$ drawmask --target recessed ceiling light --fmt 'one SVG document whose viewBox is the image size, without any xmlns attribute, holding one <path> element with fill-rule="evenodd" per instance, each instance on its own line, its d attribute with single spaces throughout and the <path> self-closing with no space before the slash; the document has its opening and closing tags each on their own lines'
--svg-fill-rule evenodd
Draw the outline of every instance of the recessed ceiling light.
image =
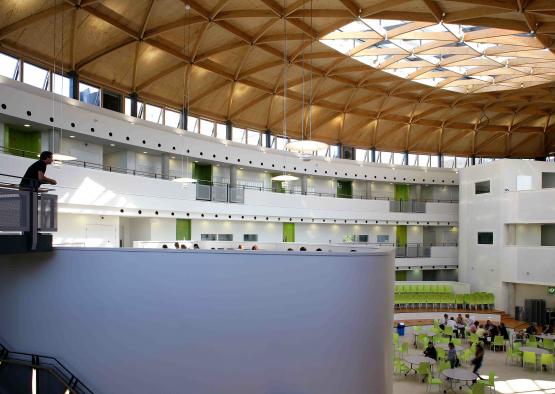
<svg viewBox="0 0 555 394">
<path fill-rule="evenodd" d="M 111 143 L 110 145 L 111 147 L 115 147 L 115 144 Z"/>
<path fill-rule="evenodd" d="M 145 151 L 142 153 L 146 154 L 149 153 Z"/>
<path fill-rule="evenodd" d="M 198 163 L 198 160 L 193 161 L 196 163 Z"/>
<path fill-rule="evenodd" d="M 24 124 L 24 127 L 30 127 L 30 124 Z"/>
<path fill-rule="evenodd" d="M 71 138 L 75 138 L 75 136 L 73 135 L 68 136 Z"/>
<path fill-rule="evenodd" d="M 177 157 L 173 156 L 170 158 L 174 159 Z"/>
</svg>

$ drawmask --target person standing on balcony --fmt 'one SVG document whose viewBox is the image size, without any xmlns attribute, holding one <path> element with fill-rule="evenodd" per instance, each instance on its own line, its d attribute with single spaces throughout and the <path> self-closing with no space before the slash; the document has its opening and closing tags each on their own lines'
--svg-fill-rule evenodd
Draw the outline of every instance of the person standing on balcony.
<svg viewBox="0 0 555 394">
<path fill-rule="evenodd" d="M 46 170 L 48 165 L 52 164 L 53 160 L 53 156 L 52 152 L 45 151 L 40 154 L 39 160 L 29 166 L 24 175 L 20 183 L 20 188 L 28 190 L 37 191 L 41 184 L 48 184 L 55 185 L 58 183 L 53 179 L 49 178 L 45 176 Z"/>
</svg>

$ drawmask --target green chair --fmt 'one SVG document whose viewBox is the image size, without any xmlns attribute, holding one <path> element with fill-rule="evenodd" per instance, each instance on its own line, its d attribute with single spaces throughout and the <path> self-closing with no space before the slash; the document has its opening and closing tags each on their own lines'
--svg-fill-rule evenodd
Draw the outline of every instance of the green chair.
<svg viewBox="0 0 555 394">
<path fill-rule="evenodd" d="M 468 364 L 472 360 L 473 356 L 473 353 L 471 349 L 465 349 L 462 354 L 460 360 L 461 358 L 461 361 Z"/>
<path fill-rule="evenodd" d="M 506 348 L 508 349 L 507 350 L 505 363 L 507 363 L 507 361 L 511 361 L 509 362 L 514 363 L 515 359 L 518 363 L 520 363 L 522 353 L 517 350 L 513 350 L 510 346 Z"/>
<path fill-rule="evenodd" d="M 477 383 L 476 383 L 472 385 L 470 389 L 465 392 L 468 394 L 484 394 L 485 392 L 484 388 L 485 386 L 481 384 Z"/>
<path fill-rule="evenodd" d="M 446 360 L 447 356 L 445 349 L 438 347 L 437 349 L 436 347 L 437 355 L 438 360 Z"/>
<path fill-rule="evenodd" d="M 430 376 L 431 374 L 430 364 L 427 362 L 423 362 L 419 364 L 416 370 L 417 375 L 421 376 L 422 378 L 423 383 L 429 374 Z"/>
<path fill-rule="evenodd" d="M 553 373 L 553 370 L 554 358 L 553 354 L 541 354 L 540 359 L 540 364 L 543 371 L 543 367 L 545 366 L 547 371 L 547 369 L 548 365 Z"/>
<path fill-rule="evenodd" d="M 443 389 L 443 381 L 439 378 L 434 378 L 431 373 L 427 375 L 427 391 L 430 390 L 431 390 L 431 388 L 435 386 L 438 388 L 438 392 L 441 392 Z"/>
<path fill-rule="evenodd" d="M 486 380 L 477 380 L 476 384 L 477 383 L 490 388 L 490 392 L 491 391 L 495 392 L 495 372 L 491 371 L 490 371 L 488 375 L 488 379 Z"/>
<path fill-rule="evenodd" d="M 443 360 L 438 363 L 438 373 L 440 373 L 441 374 L 444 370 L 452 368 L 451 367 L 450 362 L 447 360 Z"/>
<path fill-rule="evenodd" d="M 427 347 L 429 340 L 427 335 L 426 334 L 422 334 L 418 336 L 418 346 L 421 346 L 423 349 Z"/>
<path fill-rule="evenodd" d="M 409 349 L 409 345 L 408 342 L 402 342 L 400 346 L 397 349 L 401 357 L 404 355 L 402 354 L 408 354 Z"/>
<path fill-rule="evenodd" d="M 410 368 L 400 359 L 395 359 L 394 362 L 394 374 L 399 374 L 399 375 L 403 374 L 407 374 L 410 370 Z"/>
<path fill-rule="evenodd" d="M 451 341 L 455 346 L 462 346 L 462 339 L 460 338 L 452 338 Z"/>
<path fill-rule="evenodd" d="M 399 343 L 399 334 L 397 333 L 393 333 L 393 343 L 394 345 L 398 345 Z"/>
<path fill-rule="evenodd" d="M 523 366 L 526 367 L 527 365 L 531 365 L 535 368 L 533 369 L 536 370 L 536 354 L 532 352 L 525 352 L 527 351 L 523 352 Z"/>
<path fill-rule="evenodd" d="M 527 341 L 526 343 L 526 347 L 531 347 L 536 348 L 538 347 L 538 343 L 534 341 Z"/>
<path fill-rule="evenodd" d="M 491 346 L 492 346 L 495 352 L 497 347 L 501 347 L 503 350 L 505 347 L 505 341 L 503 336 L 495 336 Z"/>
<path fill-rule="evenodd" d="M 448 337 L 440 337 L 437 339 L 437 343 L 444 344 L 448 344 L 450 340 L 449 339 Z"/>
<path fill-rule="evenodd" d="M 555 349 L 555 344 L 553 339 L 544 339 L 541 347 L 547 350 L 549 350 L 553 352 Z"/>
<path fill-rule="evenodd" d="M 444 334 L 448 336 L 453 336 L 454 334 L 453 327 L 447 325 L 444 330 Z"/>
</svg>

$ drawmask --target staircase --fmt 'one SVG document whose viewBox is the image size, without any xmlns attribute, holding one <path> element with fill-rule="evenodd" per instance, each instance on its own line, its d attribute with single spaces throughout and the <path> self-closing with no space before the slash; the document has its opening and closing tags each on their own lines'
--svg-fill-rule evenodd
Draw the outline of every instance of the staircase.
<svg viewBox="0 0 555 394">
<path fill-rule="evenodd" d="M 526 329 L 528 327 L 528 323 L 514 319 L 512 316 L 507 313 L 503 311 L 501 311 L 501 322 L 503 322 L 507 328 L 511 328 L 515 330 L 515 331 L 522 330 Z"/>
<path fill-rule="evenodd" d="M 35 393 L 46 394 L 93 394 L 93 392 L 54 357 L 25 353 L 9 351 L 5 346 L 0 343 L 0 394 L 31 394 Z"/>
</svg>

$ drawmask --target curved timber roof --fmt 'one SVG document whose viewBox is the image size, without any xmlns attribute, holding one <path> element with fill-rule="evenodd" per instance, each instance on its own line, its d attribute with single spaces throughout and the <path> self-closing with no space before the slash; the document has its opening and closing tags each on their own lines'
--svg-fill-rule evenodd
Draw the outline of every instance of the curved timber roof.
<svg viewBox="0 0 555 394">
<path fill-rule="evenodd" d="M 381 150 L 464 156 L 511 157 L 539 157 L 555 151 L 555 54 L 555 0 L 179 0 L 5 0 L 0 3 L 0 49 L 52 68 L 54 64 L 78 72 L 82 79 L 128 94 L 136 91 L 144 100 L 179 108 L 184 104 L 184 91 L 189 93 L 189 113 L 221 121 L 231 120 L 234 125 L 284 134 L 284 107 L 287 111 L 287 136 L 301 139 L 301 130 L 320 141 Z"/>
</svg>

